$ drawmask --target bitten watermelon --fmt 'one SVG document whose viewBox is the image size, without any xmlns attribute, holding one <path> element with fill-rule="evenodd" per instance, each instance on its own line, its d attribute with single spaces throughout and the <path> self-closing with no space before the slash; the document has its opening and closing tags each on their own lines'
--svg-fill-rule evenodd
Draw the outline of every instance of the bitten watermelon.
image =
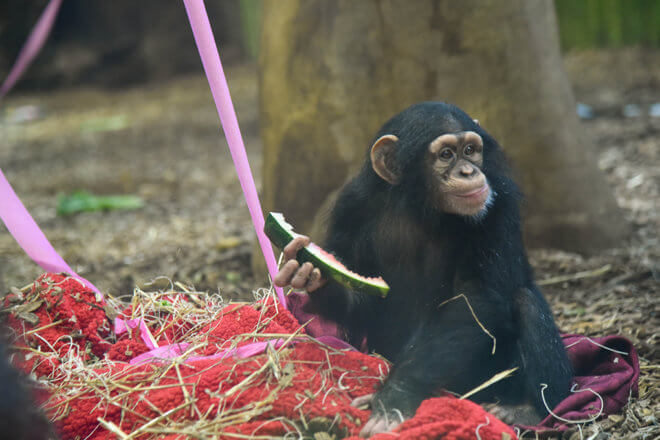
<svg viewBox="0 0 660 440">
<path fill-rule="evenodd" d="M 314 243 L 309 245 L 298 252 L 296 259 L 301 263 L 310 262 L 321 271 L 322 275 L 339 283 L 352 290 L 383 297 L 387 296 L 389 287 L 382 278 L 375 278 L 365 277 L 351 271 L 338 261 L 330 254 Z M 282 213 L 271 213 L 266 217 L 264 232 L 276 246 L 282 249 L 291 241 L 300 234 L 295 233 L 292 226 L 286 222 Z"/>
</svg>

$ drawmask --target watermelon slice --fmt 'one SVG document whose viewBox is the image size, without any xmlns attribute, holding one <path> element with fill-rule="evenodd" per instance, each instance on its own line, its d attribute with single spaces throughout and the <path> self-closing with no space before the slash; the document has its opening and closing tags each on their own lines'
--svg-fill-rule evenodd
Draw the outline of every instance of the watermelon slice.
<svg viewBox="0 0 660 440">
<path fill-rule="evenodd" d="M 311 262 L 315 267 L 319 268 L 323 276 L 333 280 L 352 290 L 383 297 L 389 293 L 389 287 L 382 278 L 375 278 L 365 277 L 349 270 L 330 254 L 314 243 L 310 244 L 299 251 L 296 258 L 300 263 Z M 294 232 L 292 225 L 286 222 L 282 213 L 271 213 L 266 217 L 264 232 L 276 246 L 282 249 L 291 241 L 301 235 Z"/>
</svg>

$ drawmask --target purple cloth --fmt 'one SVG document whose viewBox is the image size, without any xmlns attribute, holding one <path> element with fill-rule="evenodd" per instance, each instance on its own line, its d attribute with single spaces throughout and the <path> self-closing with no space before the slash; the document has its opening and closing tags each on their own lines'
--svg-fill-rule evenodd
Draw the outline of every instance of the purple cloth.
<svg viewBox="0 0 660 440">
<path fill-rule="evenodd" d="M 552 412 L 563 419 L 587 421 L 620 412 L 631 396 L 638 396 L 638 380 L 640 371 L 638 356 L 631 342 L 623 337 L 614 335 L 597 338 L 589 338 L 582 335 L 563 335 L 563 340 L 574 369 L 573 392 L 555 407 Z M 530 429 L 538 431 L 564 431 L 575 425 L 557 419 L 554 415 L 550 415 L 535 427 L 518 426 L 522 429 Z"/>
</svg>

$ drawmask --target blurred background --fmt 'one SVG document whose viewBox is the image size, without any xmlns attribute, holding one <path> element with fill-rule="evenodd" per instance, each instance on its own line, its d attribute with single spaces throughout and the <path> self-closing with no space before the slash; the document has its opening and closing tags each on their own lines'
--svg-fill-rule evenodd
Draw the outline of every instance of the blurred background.
<svg viewBox="0 0 660 440">
<path fill-rule="evenodd" d="M 206 4 L 225 68 L 251 163 L 265 210 L 283 211 L 299 230 L 322 242 L 324 219 L 335 192 L 362 163 L 370 138 L 387 118 L 416 101 L 449 100 L 466 110 L 500 141 L 512 160 L 525 194 L 525 234 L 536 273 L 564 331 L 598 335 L 617 333 L 630 337 L 639 349 L 645 371 L 636 407 L 638 425 L 624 419 L 605 421 L 630 434 L 654 423 L 646 412 L 658 409 L 658 378 L 660 208 L 660 0 L 507 0 L 424 1 L 208 0 Z M 0 104 L 0 167 L 53 245 L 76 271 L 113 296 L 130 294 L 133 288 L 159 289 L 175 280 L 234 299 L 246 299 L 267 282 L 251 223 L 186 17 L 182 2 L 64 0 L 47 44 L 10 94 Z M 0 0 L 0 80 L 4 79 L 47 1 Z M 29 284 L 41 272 L 0 225 L 0 292 Z"/>
<path fill-rule="evenodd" d="M 361 163 L 370 138 L 385 120 L 408 105 L 421 100 L 449 100 L 462 107 L 493 133 L 510 155 L 526 193 L 526 238 L 540 279 L 570 278 L 547 286 L 548 295 L 576 315 L 603 295 L 657 296 L 660 153 L 660 2 L 654 0 L 440 1 L 401 2 L 214 0 L 206 3 L 227 74 L 249 156 L 265 209 L 283 211 L 298 229 L 322 241 L 323 222 L 334 193 Z M 172 279 L 195 285 L 198 289 L 220 291 L 229 298 L 244 298 L 267 281 L 248 215 L 181 2 L 64 0 L 47 44 L 8 97 L 0 103 L 0 167 L 57 250 L 81 274 L 112 294 L 129 294 L 135 285 L 157 288 Z M 0 79 L 5 77 L 47 1 L 1 0 L 0 5 Z M 40 272 L 1 226 L 0 243 L 0 290 L 30 283 Z M 657 304 L 648 311 L 657 319 Z"/>
</svg>

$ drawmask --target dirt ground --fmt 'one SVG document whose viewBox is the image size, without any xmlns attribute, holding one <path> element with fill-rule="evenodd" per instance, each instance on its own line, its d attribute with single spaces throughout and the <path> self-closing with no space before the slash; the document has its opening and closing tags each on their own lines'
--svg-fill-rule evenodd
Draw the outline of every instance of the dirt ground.
<svg viewBox="0 0 660 440">
<path fill-rule="evenodd" d="M 253 231 L 206 81 L 201 74 L 128 89 L 102 90 L 90 88 L 12 95 L 0 110 L 0 167 L 56 249 L 75 270 L 112 295 L 129 295 L 135 285 L 151 290 L 168 285 L 169 279 L 195 285 L 200 290 L 219 291 L 227 299 L 249 298 L 260 283 L 250 270 Z M 581 432 L 616 438 L 660 438 L 660 355 L 658 351 L 660 324 L 660 118 L 646 115 L 649 104 L 660 102 L 660 54 L 644 56 L 644 63 L 626 64 L 606 53 L 566 58 L 567 71 L 573 79 L 578 100 L 593 106 L 597 117 L 581 123 L 598 145 L 596 159 L 634 231 L 629 241 L 599 255 L 585 256 L 548 249 L 530 250 L 531 259 L 563 331 L 592 335 L 623 334 L 631 339 L 639 351 L 642 369 L 639 399 L 632 399 L 624 416 L 614 416 Z M 258 135 L 256 66 L 240 65 L 228 68 L 228 77 L 255 177 L 260 186 L 261 144 Z M 145 200 L 145 207 L 139 210 L 86 213 L 64 218 L 56 216 L 57 195 L 81 189 L 100 194 L 137 194 Z M 41 271 L 24 253 L 0 225 L 0 292 L 31 283 Z M 19 123 L 22 106 L 38 105 L 38 119 Z M 622 108 L 627 104 L 637 104 L 644 114 L 633 118 L 622 117 Z M 627 69 L 634 71 L 616 79 L 594 73 Z"/>
<path fill-rule="evenodd" d="M 131 292 L 134 285 L 143 285 L 160 276 L 190 283 L 203 290 L 220 290 L 229 297 L 248 293 L 255 287 L 249 268 L 249 256 L 253 234 L 249 217 L 205 78 L 195 76 L 124 90 L 75 89 L 45 94 L 19 96 L 8 100 L 4 123 L 1 127 L 0 164 L 15 190 L 53 245 L 73 268 L 94 282 L 100 289 L 116 295 Z M 238 67 L 230 70 L 230 80 L 251 164 L 258 180 L 261 144 L 257 134 L 256 80 L 254 67 Z M 56 217 L 57 194 L 83 189 L 98 194 L 136 194 L 143 198 L 146 206 L 140 210 L 87 213 L 65 218 Z M 0 235 L 0 288 L 22 285 L 40 273 L 7 233 Z M 44 117 L 32 123 L 8 124 L 19 106 L 38 104 Z"/>
</svg>

